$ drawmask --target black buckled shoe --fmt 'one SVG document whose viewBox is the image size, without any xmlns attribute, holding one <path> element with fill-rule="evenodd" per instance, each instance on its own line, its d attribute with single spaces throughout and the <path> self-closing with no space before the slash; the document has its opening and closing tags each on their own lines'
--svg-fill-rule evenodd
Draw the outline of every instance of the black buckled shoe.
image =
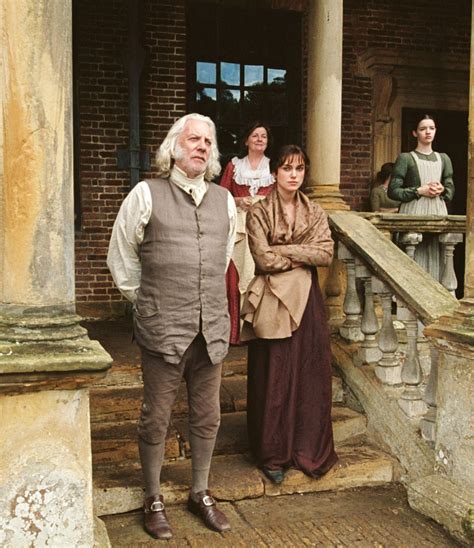
<svg viewBox="0 0 474 548">
<path fill-rule="evenodd" d="M 172 538 L 172 531 L 166 515 L 163 497 L 160 495 L 159 497 L 153 496 L 145 499 L 143 508 L 144 512 L 144 528 L 154 538 L 162 540 L 167 540 Z"/>
<path fill-rule="evenodd" d="M 209 490 L 205 490 L 195 494 L 199 498 L 199 502 L 196 502 L 190 495 L 188 499 L 187 507 L 190 512 L 199 517 L 209 529 L 218 532 L 222 532 L 230 530 L 230 525 L 224 513 L 217 508 L 215 499 L 212 496 Z"/>
</svg>

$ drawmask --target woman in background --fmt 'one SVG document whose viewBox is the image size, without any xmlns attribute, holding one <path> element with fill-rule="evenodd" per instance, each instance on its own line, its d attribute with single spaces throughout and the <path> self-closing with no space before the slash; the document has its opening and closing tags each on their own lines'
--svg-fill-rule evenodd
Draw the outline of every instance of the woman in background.
<svg viewBox="0 0 474 548">
<path fill-rule="evenodd" d="M 310 200 L 299 189 L 303 183 L 309 162 L 305 152 L 297 145 L 287 145 L 281 149 L 274 165 L 275 187 L 269 195 L 250 209 L 247 218 L 249 244 L 255 263 L 256 275 L 249 286 L 242 309 L 243 326 L 241 339 L 249 340 L 248 367 L 247 423 L 251 450 L 259 466 L 267 477 L 276 484 L 281 482 L 287 469 L 293 467 L 312 477 L 318 477 L 328 471 L 338 459 L 334 449 L 331 418 L 332 380 L 330 345 L 324 304 L 318 281 L 317 266 L 328 266 L 332 260 L 334 246 L 326 215 L 320 206 Z"/>
<path fill-rule="evenodd" d="M 390 199 L 387 194 L 388 187 L 394 165 L 395 164 L 390 162 L 382 164 L 380 171 L 376 174 L 375 184 L 370 193 L 370 203 L 372 212 L 397 212 L 401 202 Z"/>
<path fill-rule="evenodd" d="M 408 153 L 401 153 L 396 161 L 389 185 L 388 194 L 390 198 L 402 202 L 399 209 L 399 213 L 414 215 L 448 215 L 446 203 L 452 199 L 454 194 L 453 171 L 450 158 L 446 154 L 433 151 L 432 144 L 436 134 L 436 123 L 430 115 L 426 114 L 416 124 L 411 134 L 417 139 L 416 149 Z M 423 233 L 423 241 L 415 247 L 415 261 L 430 274 L 435 280 L 439 281 L 441 276 L 440 259 L 440 248 L 438 238 L 435 234 Z"/>
<path fill-rule="evenodd" d="M 222 176 L 220 184 L 229 190 L 234 197 L 237 208 L 237 227 L 236 240 L 233 255 L 227 271 L 226 278 L 228 302 L 231 323 L 230 344 L 240 344 L 240 312 L 241 300 L 254 273 L 254 264 L 247 244 L 246 225 L 246 213 L 251 205 L 268 194 L 273 186 L 274 180 L 270 172 L 270 159 L 264 155 L 271 140 L 270 129 L 264 123 L 255 122 L 244 131 L 243 144 L 248 153 L 242 158 L 234 157 L 227 165 Z"/>
</svg>

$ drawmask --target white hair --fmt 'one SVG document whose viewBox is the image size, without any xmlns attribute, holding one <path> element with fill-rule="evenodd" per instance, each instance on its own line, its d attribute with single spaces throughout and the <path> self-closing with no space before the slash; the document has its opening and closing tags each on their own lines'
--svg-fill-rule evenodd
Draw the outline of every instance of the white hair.
<svg viewBox="0 0 474 548">
<path fill-rule="evenodd" d="M 217 145 L 216 132 L 215 124 L 209 117 L 196 113 L 190 113 L 178 119 L 172 126 L 158 150 L 156 154 L 156 163 L 158 176 L 168 178 L 175 160 L 180 158 L 181 151 L 177 141 L 184 129 L 185 125 L 188 120 L 196 120 L 207 123 L 211 130 L 212 136 L 212 140 L 208 163 L 203 177 L 208 181 L 212 181 L 221 172 L 221 166 L 219 160 L 219 153 Z"/>
</svg>

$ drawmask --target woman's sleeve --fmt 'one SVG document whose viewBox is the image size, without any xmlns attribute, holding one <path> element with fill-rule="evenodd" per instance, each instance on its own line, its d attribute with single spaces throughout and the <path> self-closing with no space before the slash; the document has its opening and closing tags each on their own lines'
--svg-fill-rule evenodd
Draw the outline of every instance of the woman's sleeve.
<svg viewBox="0 0 474 548">
<path fill-rule="evenodd" d="M 234 171 L 234 166 L 230 160 L 227 165 L 221 177 L 220 183 L 220 187 L 221 186 L 227 189 L 232 194 L 233 179 Z"/>
<path fill-rule="evenodd" d="M 283 256 L 296 262 L 316 266 L 327 266 L 331 264 L 334 250 L 334 244 L 328 222 L 326 213 L 320 209 L 312 229 L 311 235 L 308 241 L 303 244 L 291 244 L 272 246 L 272 249 Z"/>
<path fill-rule="evenodd" d="M 292 264 L 291 259 L 284 257 L 273 249 L 268 243 L 268 227 L 263 215 L 259 208 L 254 206 L 248 211 L 246 223 L 249 247 L 256 266 L 256 271 L 260 273 L 274 273 L 287 271 L 292 269 Z"/>
<path fill-rule="evenodd" d="M 453 169 L 451 161 L 448 155 L 443 154 L 443 168 L 442 179 L 441 183 L 444 185 L 444 190 L 442 194 L 442 198 L 446 201 L 451 201 L 454 195 L 455 189 L 453 179 Z"/>
<path fill-rule="evenodd" d="M 394 167 L 388 189 L 388 195 L 391 199 L 403 202 L 409 202 L 418 198 L 417 190 L 418 186 L 406 187 L 405 185 L 408 169 L 408 154 L 400 154 L 397 159 Z"/>
<path fill-rule="evenodd" d="M 370 195 L 370 204 L 371 210 L 372 212 L 376 212 L 380 210 L 381 205 L 380 200 L 380 194 L 377 187 L 371 190 Z"/>
</svg>

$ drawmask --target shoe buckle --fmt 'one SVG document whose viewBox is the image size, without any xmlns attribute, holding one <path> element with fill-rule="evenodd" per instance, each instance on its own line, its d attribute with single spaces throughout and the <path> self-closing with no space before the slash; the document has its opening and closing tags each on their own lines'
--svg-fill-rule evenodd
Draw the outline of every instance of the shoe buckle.
<svg viewBox="0 0 474 548">
<path fill-rule="evenodd" d="M 157 512 L 164 511 L 165 507 L 162 501 L 154 501 L 150 506 L 149 512 Z"/>
<path fill-rule="evenodd" d="M 203 505 L 207 507 L 212 506 L 215 504 L 215 501 L 212 496 L 208 495 L 205 495 L 202 499 L 202 501 Z"/>
</svg>

